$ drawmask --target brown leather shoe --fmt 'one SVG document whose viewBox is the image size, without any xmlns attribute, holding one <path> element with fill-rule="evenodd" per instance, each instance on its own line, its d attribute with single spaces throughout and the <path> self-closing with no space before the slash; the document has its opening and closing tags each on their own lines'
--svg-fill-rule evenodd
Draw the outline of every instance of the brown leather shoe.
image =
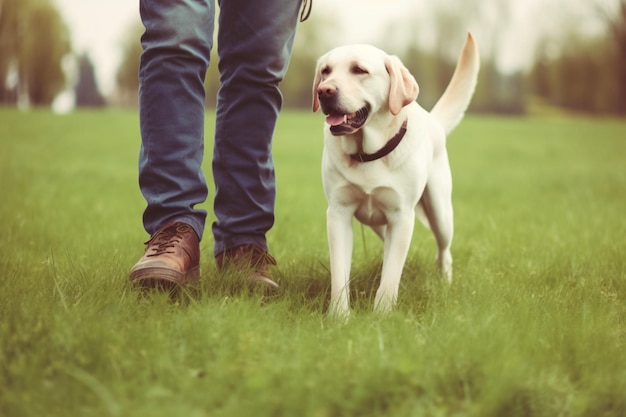
<svg viewBox="0 0 626 417">
<path fill-rule="evenodd" d="M 185 285 L 189 283 L 196 283 L 199 279 L 199 262 L 200 256 L 199 239 L 192 227 L 185 223 L 179 222 L 174 222 L 167 225 L 158 231 L 147 241 L 144 255 L 130 270 L 130 281 L 146 288 L 171 288 L 177 285 Z"/>
<path fill-rule="evenodd" d="M 222 270 L 226 268 L 233 267 L 241 271 L 246 275 L 246 279 L 249 284 L 254 287 L 263 286 L 267 288 L 279 288 L 278 284 L 270 278 L 269 266 L 277 265 L 275 259 L 266 251 L 252 244 L 246 244 L 222 252 L 215 256 L 218 269 Z"/>
</svg>

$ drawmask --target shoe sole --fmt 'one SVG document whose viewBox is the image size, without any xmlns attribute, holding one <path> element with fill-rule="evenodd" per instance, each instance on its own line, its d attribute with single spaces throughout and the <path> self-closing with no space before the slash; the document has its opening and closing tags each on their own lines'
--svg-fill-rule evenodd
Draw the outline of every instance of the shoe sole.
<svg viewBox="0 0 626 417">
<path fill-rule="evenodd" d="M 246 280 L 249 286 L 255 287 L 266 288 L 272 290 L 280 288 L 278 284 L 270 278 L 260 275 L 251 275 Z"/>
<path fill-rule="evenodd" d="M 144 268 L 130 272 L 130 278 L 131 282 L 143 288 L 166 289 L 164 290 L 172 289 L 179 286 L 184 286 L 190 284 L 198 284 L 200 273 L 199 267 L 192 268 L 185 274 L 176 271 L 168 268 L 151 267 L 149 268 Z"/>
</svg>

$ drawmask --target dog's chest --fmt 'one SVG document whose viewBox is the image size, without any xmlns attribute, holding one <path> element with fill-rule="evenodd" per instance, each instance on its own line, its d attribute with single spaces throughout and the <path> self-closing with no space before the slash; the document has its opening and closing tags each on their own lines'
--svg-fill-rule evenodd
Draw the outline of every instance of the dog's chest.
<svg viewBox="0 0 626 417">
<path fill-rule="evenodd" d="M 354 215 L 361 223 L 372 226 L 382 225 L 387 223 L 388 216 L 395 212 L 399 209 L 401 199 L 396 190 L 386 187 L 374 188 L 370 193 L 364 193 L 361 189 L 361 195 L 356 206 Z"/>
<path fill-rule="evenodd" d="M 381 178 L 377 178 L 358 176 L 347 183 L 338 191 L 345 206 L 350 206 L 353 208 L 355 217 L 361 222 L 367 225 L 373 226 L 385 224 L 390 216 L 406 207 L 411 207 L 403 193 L 391 179 L 385 177 Z"/>
<path fill-rule="evenodd" d="M 412 212 L 419 199 L 419 187 L 416 187 L 416 178 L 426 178 L 422 168 L 410 163 L 393 163 L 393 158 L 363 163 L 350 161 L 348 156 L 331 152 L 325 152 L 323 160 L 323 179 L 325 191 L 330 205 L 336 207 L 340 206 L 352 213 L 362 223 L 372 226 L 387 224 L 391 218 L 401 212 L 406 213 Z M 407 161 L 407 157 L 400 157 L 403 162 Z"/>
</svg>

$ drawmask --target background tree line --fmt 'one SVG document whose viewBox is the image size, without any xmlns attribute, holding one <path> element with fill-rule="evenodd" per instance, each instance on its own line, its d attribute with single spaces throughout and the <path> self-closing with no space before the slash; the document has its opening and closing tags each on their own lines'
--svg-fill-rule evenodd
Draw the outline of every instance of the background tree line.
<svg viewBox="0 0 626 417">
<path fill-rule="evenodd" d="M 429 47 L 410 43 L 403 47 L 391 41 L 398 38 L 419 39 L 419 21 L 409 27 L 390 24 L 379 46 L 400 56 L 419 81 L 421 89 L 418 101 L 428 109 L 440 95 L 449 81 L 466 27 L 479 27 L 483 56 L 479 85 L 471 108 L 475 111 L 514 114 L 523 114 L 535 101 L 583 112 L 626 115 L 626 0 L 618 0 L 617 12 L 604 9 L 601 0 L 589 1 L 587 10 L 605 23 L 606 30 L 592 37 L 578 33 L 576 20 L 564 26 L 558 37 L 546 34 L 539 44 L 531 66 L 504 71 L 497 59 L 512 48 L 500 42 L 510 30 L 515 13 L 513 2 L 468 0 L 462 3 L 442 0 L 434 5 L 428 19 L 434 40 Z M 75 91 L 77 105 L 101 105 L 105 103 L 96 84 L 93 65 L 87 54 L 71 55 L 69 30 L 50 0 L 0 0 L 0 82 L 0 102 L 13 104 L 26 101 L 32 105 L 49 105 L 56 95 L 70 85 Z M 282 85 L 286 107 L 309 108 L 311 100 L 311 84 L 316 59 L 331 46 L 324 34 L 337 32 L 337 23 L 328 18 L 318 19 L 313 18 L 300 25 L 288 74 Z M 138 24 L 129 28 L 123 46 L 123 58 L 116 75 L 117 90 L 106 102 L 117 105 L 136 105 L 138 86 L 137 73 L 141 51 L 140 38 L 143 28 Z M 209 107 L 214 106 L 219 85 L 215 52 L 206 79 L 206 100 Z M 68 76 L 67 61 L 73 62 L 72 76 Z"/>
<path fill-rule="evenodd" d="M 578 38 L 576 33 L 571 33 L 556 55 L 547 43 L 538 48 L 535 64 L 529 76 L 530 91 L 535 95 L 554 105 L 580 111 L 594 113 L 605 113 L 626 115 L 626 0 L 620 0 L 616 15 L 608 15 L 602 8 L 594 7 L 595 13 L 602 14 L 607 26 L 606 36 L 591 38 Z"/>
<path fill-rule="evenodd" d="M 65 87 L 66 80 L 62 60 L 71 52 L 69 31 L 57 10 L 48 0 L 0 0 L 0 102 L 27 105 L 49 105 L 57 94 Z"/>
</svg>

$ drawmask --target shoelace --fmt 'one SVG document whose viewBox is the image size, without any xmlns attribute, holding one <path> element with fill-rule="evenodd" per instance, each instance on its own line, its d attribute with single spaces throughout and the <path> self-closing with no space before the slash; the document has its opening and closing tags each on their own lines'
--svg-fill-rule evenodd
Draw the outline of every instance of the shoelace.
<svg viewBox="0 0 626 417">
<path fill-rule="evenodd" d="M 152 253 L 147 254 L 149 257 L 161 255 L 167 253 L 175 253 L 169 248 L 172 248 L 184 238 L 184 234 L 188 233 L 191 228 L 190 226 L 182 224 L 172 225 L 163 229 L 148 241 L 144 243 L 148 245 Z"/>
</svg>

